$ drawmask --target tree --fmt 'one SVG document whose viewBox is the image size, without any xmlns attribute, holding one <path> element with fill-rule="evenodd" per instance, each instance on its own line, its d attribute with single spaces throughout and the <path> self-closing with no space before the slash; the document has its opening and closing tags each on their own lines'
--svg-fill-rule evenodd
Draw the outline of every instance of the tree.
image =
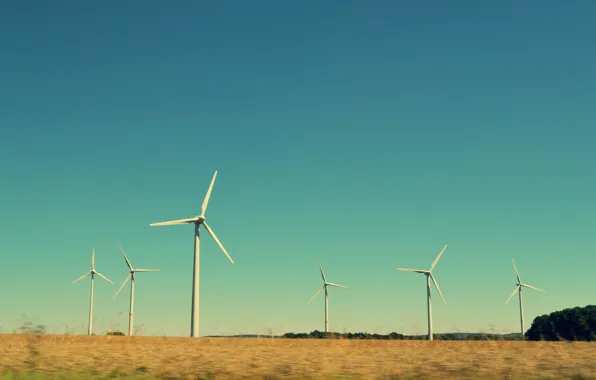
<svg viewBox="0 0 596 380">
<path fill-rule="evenodd" d="M 570 308 L 553 312 L 548 315 L 539 316 L 535 318 L 530 328 L 525 334 L 528 340 L 534 340 L 532 341 L 543 340 L 554 341 L 558 340 L 579 341 L 596 341 L 596 305 L 587 305 L 589 306 Z"/>
<path fill-rule="evenodd" d="M 36 325 L 32 322 L 31 322 L 26 314 L 22 314 L 21 317 L 23 321 L 21 326 L 14 331 L 15 333 L 28 334 L 46 334 L 46 329 L 45 325 L 41 324 Z"/>
<path fill-rule="evenodd" d="M 397 332 L 393 332 L 389 334 L 388 337 L 391 340 L 402 340 L 406 337 L 402 334 L 396 333 Z"/>
</svg>

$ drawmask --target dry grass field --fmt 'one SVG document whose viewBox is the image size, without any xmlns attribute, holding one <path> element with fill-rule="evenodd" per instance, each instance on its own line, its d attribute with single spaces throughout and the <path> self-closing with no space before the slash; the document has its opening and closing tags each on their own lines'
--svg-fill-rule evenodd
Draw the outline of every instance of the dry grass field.
<svg viewBox="0 0 596 380">
<path fill-rule="evenodd" d="M 116 377 L 128 374 L 157 378 L 214 379 L 389 379 L 414 378 L 445 379 L 452 378 L 497 379 L 587 379 L 596 378 L 596 343 L 582 342 L 446 341 L 414 341 L 292 340 L 260 338 L 188 338 L 93 336 L 0 334 L 0 373 L 6 378 L 13 378 L 10 373 L 24 373 L 29 370 L 45 378 L 66 374 L 85 378 L 98 377 Z"/>
</svg>

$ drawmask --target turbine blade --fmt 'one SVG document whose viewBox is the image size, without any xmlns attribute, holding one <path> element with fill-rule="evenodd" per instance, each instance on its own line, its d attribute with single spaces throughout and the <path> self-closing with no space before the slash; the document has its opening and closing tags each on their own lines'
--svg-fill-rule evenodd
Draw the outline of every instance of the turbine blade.
<svg viewBox="0 0 596 380">
<path fill-rule="evenodd" d="M 505 303 L 506 305 L 509 301 L 515 294 L 519 289 L 520 287 L 518 284 L 515 289 L 511 295 L 507 300 Z"/>
<path fill-rule="evenodd" d="M 214 183 L 218 172 L 217 173 L 217 169 L 214 173 L 213 177 L 205 197 L 202 205 L 201 216 L 204 217 L 208 204 L 211 194 Z"/>
<path fill-rule="evenodd" d="M 424 274 L 429 273 L 429 271 L 425 270 L 412 269 L 402 268 L 396 268 L 396 270 L 404 271 L 409 272 L 423 273 Z"/>
<path fill-rule="evenodd" d="M 327 285 L 337 287 L 343 288 L 347 288 L 349 287 L 333 283 L 326 283 Z"/>
<path fill-rule="evenodd" d="M 124 281 L 119 289 L 116 293 L 114 297 L 114 300 L 128 281 L 131 276 L 131 273 L 129 273 L 126 277 Z"/>
<path fill-rule="evenodd" d="M 231 262 L 233 265 L 234 263 L 234 262 L 224 247 L 215 234 L 205 221 L 204 220 L 202 224 L 205 226 L 206 229 L 215 241 Z"/>
<path fill-rule="evenodd" d="M 320 272 L 322 276 L 323 281 L 326 283 L 327 281 L 326 282 L 326 277 L 323 270 L 319 260 L 317 257 L 317 261 L 320 268 Z"/>
<path fill-rule="evenodd" d="M 163 272 L 163 270 L 157 269 L 136 269 L 133 271 L 138 272 Z"/>
<path fill-rule="evenodd" d="M 514 259 L 512 259 L 512 261 L 518 282 L 518 283 L 522 283 L 521 282 L 520 276 L 515 264 Z"/>
<path fill-rule="evenodd" d="M 149 225 L 151 226 L 166 226 L 171 225 L 186 224 L 195 222 L 199 219 L 197 217 L 193 217 L 195 218 L 192 218 L 177 220 L 163 222 L 153 223 Z"/>
<path fill-rule="evenodd" d="M 88 272 L 84 275 L 78 278 L 74 281 L 73 280 L 73 284 L 83 279 L 88 276 L 93 272 L 90 271 Z"/>
<path fill-rule="evenodd" d="M 96 269 L 95 268 L 95 249 L 93 249 L 92 254 L 92 270 Z"/>
<path fill-rule="evenodd" d="M 105 280 L 113 284 L 113 282 L 105 276 L 98 272 L 95 272 L 95 274 L 96 274 Z"/>
<path fill-rule="evenodd" d="M 447 247 L 447 243 L 440 252 L 433 263 L 429 271 L 430 272 L 432 271 L 438 262 L 440 258 L 444 252 Z"/>
<path fill-rule="evenodd" d="M 430 276 L 438 292 L 445 304 L 446 304 L 446 302 L 439 287 L 437 282 L 435 278 L 431 273 Z"/>
<path fill-rule="evenodd" d="M 123 250 L 119 244 L 118 246 L 120 249 L 126 262 L 126 263 L 130 270 L 133 270 L 133 268 L 129 260 L 126 256 Z"/>
<path fill-rule="evenodd" d="M 325 286 L 324 284 L 311 298 L 308 302 L 307 304 L 310 304 L 312 301 L 313 300 L 321 293 Z"/>
<path fill-rule="evenodd" d="M 545 290 L 538 288 L 532 286 L 527 284 L 521 284 L 521 286 L 533 289 L 540 291 L 545 292 Z"/>
</svg>

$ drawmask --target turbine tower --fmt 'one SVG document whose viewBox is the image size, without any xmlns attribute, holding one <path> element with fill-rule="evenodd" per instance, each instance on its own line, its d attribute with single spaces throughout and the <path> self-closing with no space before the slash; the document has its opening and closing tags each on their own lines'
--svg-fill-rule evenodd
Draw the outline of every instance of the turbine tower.
<svg viewBox="0 0 596 380">
<path fill-rule="evenodd" d="M 119 246 L 121 251 L 130 272 L 129 272 L 121 286 L 113 298 L 116 298 L 119 293 L 130 278 L 131 280 L 130 305 L 129 321 L 128 336 L 132 336 L 133 332 L 133 322 L 134 300 L 135 277 L 135 273 L 140 272 L 162 272 L 162 270 L 154 269 L 134 269 L 129 261 L 120 245 Z"/>
<path fill-rule="evenodd" d="M 505 303 L 506 305 L 513 296 L 514 296 L 516 292 L 519 292 L 519 302 L 520 312 L 521 334 L 523 335 L 525 331 L 524 328 L 523 300 L 522 297 L 522 287 L 534 289 L 542 292 L 546 292 L 543 290 L 521 282 L 520 276 L 515 264 L 514 260 L 512 259 L 513 266 L 516 273 L 517 281 L 516 288 L 508 299 Z"/>
<path fill-rule="evenodd" d="M 92 335 L 93 310 L 94 288 L 94 276 L 97 275 L 107 281 L 113 284 L 113 282 L 103 275 L 95 270 L 95 249 L 93 249 L 92 254 L 92 266 L 91 270 L 84 275 L 73 281 L 73 284 L 85 278 L 91 274 L 91 288 L 90 297 L 89 318 L 88 335 Z"/>
<path fill-rule="evenodd" d="M 432 313 L 431 292 L 431 279 L 434 284 L 436 288 L 444 303 L 447 304 L 444 298 L 436 280 L 432 273 L 432 271 L 435 267 L 441 256 L 447 247 L 447 243 L 440 252 L 433 263 L 429 270 L 421 270 L 401 268 L 396 268 L 397 270 L 420 273 L 425 274 L 426 278 L 427 301 L 428 335 L 428 340 L 432 342 L 433 338 Z"/>
<path fill-rule="evenodd" d="M 205 220 L 205 214 L 212 190 L 218 172 L 215 171 L 202 205 L 201 214 L 191 218 L 150 224 L 150 226 L 163 226 L 194 223 L 194 250 L 192 295 L 191 312 L 191 337 L 199 337 L 199 279 L 200 257 L 200 238 L 199 229 L 202 224 L 208 232 L 231 262 L 233 264 L 234 262 L 220 241 Z"/>
<path fill-rule="evenodd" d="M 343 288 L 348 288 L 345 286 L 333 283 L 327 282 L 326 277 L 323 270 L 319 260 L 317 259 L 319 265 L 320 271 L 323 281 L 323 285 L 314 295 L 308 302 L 309 305 L 324 289 L 325 293 L 325 334 L 329 331 L 328 327 L 329 323 L 328 314 L 328 291 L 327 287 L 329 286 Z"/>
</svg>

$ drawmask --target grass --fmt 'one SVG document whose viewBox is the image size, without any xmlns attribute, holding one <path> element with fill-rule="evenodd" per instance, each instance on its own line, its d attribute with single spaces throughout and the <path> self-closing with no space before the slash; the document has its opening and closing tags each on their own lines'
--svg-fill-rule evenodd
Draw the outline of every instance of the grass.
<svg viewBox="0 0 596 380">
<path fill-rule="evenodd" d="M 453 341 L 435 341 L 315 340 L 216 338 L 183 338 L 56 335 L 0 334 L 0 379 L 87 379 L 91 378 L 158 379 L 339 379 L 437 379 L 460 378 L 487 379 L 596 379 L 596 343 L 582 342 Z"/>
</svg>

